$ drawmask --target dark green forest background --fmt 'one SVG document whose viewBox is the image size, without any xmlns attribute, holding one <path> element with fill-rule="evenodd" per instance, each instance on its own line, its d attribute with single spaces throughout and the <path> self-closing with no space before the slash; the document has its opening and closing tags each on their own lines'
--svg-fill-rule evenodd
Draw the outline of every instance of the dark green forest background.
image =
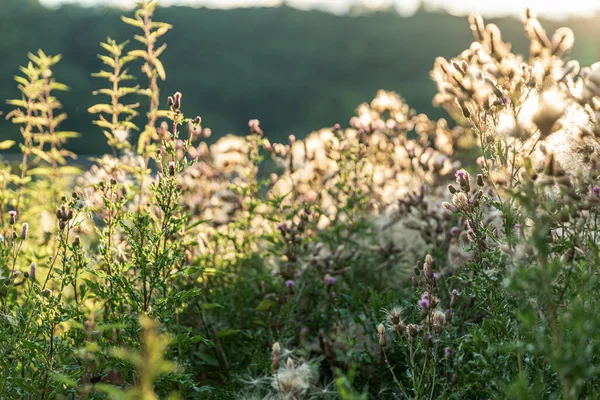
<svg viewBox="0 0 600 400">
<path fill-rule="evenodd" d="M 472 38 L 466 19 L 438 12 L 421 10 L 411 17 L 402 17 L 392 11 L 339 16 L 319 11 L 303 11 L 285 6 L 274 8 L 253 8 L 226 10 L 183 7 L 164 8 L 157 11 L 157 19 L 173 24 L 175 28 L 164 37 L 169 46 L 163 57 L 168 79 L 162 86 L 163 99 L 177 90 L 184 93 L 183 111 L 189 116 L 202 115 L 204 126 L 212 128 L 214 138 L 230 132 L 246 133 L 248 119 L 259 118 L 267 135 L 274 140 L 280 140 L 293 133 L 300 137 L 318 128 L 347 121 L 359 103 L 370 100 L 379 88 L 398 91 L 416 111 L 439 117 L 444 113 L 432 107 L 431 101 L 435 88 L 428 75 L 436 56 L 452 57 L 468 46 Z M 98 43 L 109 36 L 119 41 L 132 37 L 132 29 L 121 22 L 118 16 L 124 11 L 110 8 L 87 8 L 69 5 L 56 9 L 45 9 L 35 0 L 0 0 L 0 99 L 19 97 L 13 77 L 27 60 L 27 53 L 41 48 L 49 54 L 62 54 L 64 58 L 55 70 L 56 79 L 70 86 L 70 91 L 59 95 L 70 118 L 64 123 L 64 129 L 81 132 L 81 138 L 70 143 L 71 149 L 84 154 L 96 154 L 105 150 L 104 137 L 99 129 L 92 124 L 86 108 L 99 101 L 90 93 L 105 83 L 89 75 L 101 68 Z M 576 43 L 572 56 L 587 65 L 600 58 L 600 18 L 596 15 L 589 18 L 555 22 L 543 21 L 545 27 L 551 31 L 562 25 L 570 26 L 575 31 Z M 527 51 L 522 25 L 516 17 L 488 21 L 498 24 L 505 38 L 519 51 Z M 18 137 L 18 128 L 0 117 L 0 135 L 3 139 Z M 0 111 L 5 113 L 11 109 L 2 101 Z"/>
</svg>

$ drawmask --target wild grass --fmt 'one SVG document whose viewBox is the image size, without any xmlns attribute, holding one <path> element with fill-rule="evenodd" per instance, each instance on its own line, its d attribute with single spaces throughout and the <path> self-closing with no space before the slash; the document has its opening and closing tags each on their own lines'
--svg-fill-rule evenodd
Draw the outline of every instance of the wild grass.
<svg viewBox="0 0 600 400">
<path fill-rule="evenodd" d="M 95 93 L 105 99 L 88 110 L 98 118 L 87 134 L 104 133 L 111 150 L 85 172 L 74 166 L 64 144 L 77 133 L 62 131 L 61 91 L 66 89 L 51 72 L 60 57 L 37 51 L 15 79 L 23 96 L 9 101 L 15 110 L 6 116 L 21 130 L 21 163 L 4 163 L 0 172 L 0 266 L 0 399 L 156 399 L 160 398 L 355 399 L 595 398 L 600 395 L 599 238 L 600 63 L 585 68 L 566 58 L 575 38 L 567 28 L 549 35 L 528 10 L 523 23 L 531 44 L 529 56 L 514 55 L 496 27 L 473 15 L 468 19 L 476 41 L 454 60 L 437 59 L 431 74 L 439 88 L 434 102 L 447 110 L 452 120 L 433 120 L 413 110 L 395 93 L 380 91 L 371 103 L 361 105 L 347 127 L 337 123 L 300 139 L 291 135 L 286 143 L 270 143 L 257 120 L 251 120 L 246 135 L 225 135 L 210 147 L 204 141 L 211 133 L 199 116 L 184 116 L 185 94 L 162 95 L 159 86 L 168 76 L 160 59 L 169 56 L 163 38 L 173 26 L 153 20 L 157 1 L 141 0 L 133 16 L 122 21 L 139 29 L 134 44 L 107 39 L 102 45 L 105 69 L 96 74 L 107 85 Z M 143 128 L 133 124 L 138 113 L 147 116 Z M 458 160 L 468 160 L 476 152 L 477 161 L 463 165 Z M 3 141 L 0 148 L 7 150 L 17 143 Z"/>
</svg>

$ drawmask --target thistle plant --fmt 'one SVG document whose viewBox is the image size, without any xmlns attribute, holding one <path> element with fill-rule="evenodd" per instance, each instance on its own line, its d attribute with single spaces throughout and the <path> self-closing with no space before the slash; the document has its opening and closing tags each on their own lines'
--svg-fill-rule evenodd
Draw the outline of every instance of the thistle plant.
<svg viewBox="0 0 600 400">
<path fill-rule="evenodd" d="M 37 53 L 17 79 L 23 98 L 9 101 L 16 109 L 7 116 L 20 127 L 22 158 L 18 165 L 2 164 L 0 172 L 0 398 L 116 398 L 120 399 L 205 398 L 329 399 L 594 398 L 599 396 L 598 294 L 600 175 L 599 154 L 600 64 L 584 67 L 567 58 L 574 37 L 564 28 L 549 35 L 529 11 L 523 20 L 530 43 L 529 57 L 514 54 L 497 27 L 474 14 L 468 19 L 475 41 L 455 59 L 437 59 L 431 74 L 439 89 L 434 102 L 447 110 L 452 120 L 434 120 L 411 109 L 398 94 L 381 90 L 371 102 L 359 105 L 352 119 L 281 143 L 271 142 L 257 119 L 249 121 L 247 133 L 223 135 L 211 145 L 205 141 L 212 133 L 200 116 L 184 116 L 185 92 L 162 96 L 158 84 L 167 77 L 160 58 L 167 45 L 158 43 L 172 25 L 154 21 L 157 1 L 140 1 L 133 17 L 122 19 L 142 32 L 134 38 L 143 46 L 129 51 L 126 42 L 109 39 L 102 44 L 105 69 L 95 74 L 109 84 L 96 92 L 107 100 L 90 108 L 112 151 L 71 182 L 63 178 L 72 172 L 64 146 L 73 133 L 59 131 L 65 116 L 53 91 L 67 89 L 55 80 L 52 70 L 61 57 Z M 131 86 L 138 61 L 148 83 Z M 145 126 L 136 143 L 137 124 Z M 15 145 L 4 140 L 1 151 Z"/>
</svg>

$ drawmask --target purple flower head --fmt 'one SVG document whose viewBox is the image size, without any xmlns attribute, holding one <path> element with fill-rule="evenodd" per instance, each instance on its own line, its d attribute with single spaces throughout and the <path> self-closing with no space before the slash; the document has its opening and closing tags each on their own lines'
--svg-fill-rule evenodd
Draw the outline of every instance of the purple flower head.
<svg viewBox="0 0 600 400">
<path fill-rule="evenodd" d="M 421 298 L 418 302 L 419 308 L 420 306 L 422 310 L 424 310 L 428 308 L 430 303 L 429 300 L 429 296 L 428 292 L 424 292 Z"/>
<path fill-rule="evenodd" d="M 328 274 L 325 278 L 326 284 L 329 288 L 330 287 L 335 283 L 336 279 L 333 277 L 329 275 Z"/>
<path fill-rule="evenodd" d="M 449 230 L 449 234 L 453 236 L 458 234 L 459 230 L 457 226 L 453 227 Z"/>
<path fill-rule="evenodd" d="M 449 347 L 445 347 L 444 352 L 446 356 L 449 356 L 453 354 L 455 352 Z"/>
<path fill-rule="evenodd" d="M 463 179 L 466 181 L 468 178 L 468 173 L 463 169 L 461 169 L 457 171 L 455 175 L 457 184 L 461 185 L 461 179 Z"/>
<path fill-rule="evenodd" d="M 502 102 L 505 106 L 506 105 L 508 104 L 510 100 L 508 96 L 506 96 L 506 95 L 502 97 Z"/>
<path fill-rule="evenodd" d="M 9 221 L 10 225 L 14 225 L 16 222 L 16 221 L 17 212 L 13 210 L 10 211 L 9 212 Z"/>
<path fill-rule="evenodd" d="M 438 273 L 434 273 L 433 275 L 433 279 L 436 280 L 440 279 L 439 278 L 439 274 Z"/>
<path fill-rule="evenodd" d="M 291 289 L 292 288 L 295 286 L 295 282 L 292 280 L 287 280 L 285 284 L 287 288 Z"/>
<path fill-rule="evenodd" d="M 600 187 L 596 186 L 594 186 L 592 190 L 593 190 L 594 195 L 599 196 L 600 198 Z"/>
</svg>

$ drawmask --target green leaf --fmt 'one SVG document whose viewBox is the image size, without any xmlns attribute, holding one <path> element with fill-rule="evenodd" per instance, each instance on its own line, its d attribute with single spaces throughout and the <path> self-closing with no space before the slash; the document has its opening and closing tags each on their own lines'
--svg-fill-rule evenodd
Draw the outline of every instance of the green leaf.
<svg viewBox="0 0 600 400">
<path fill-rule="evenodd" d="M 229 328 L 218 332 L 215 335 L 216 338 L 221 338 L 237 334 L 241 332 L 240 330 L 234 329 Z"/>
<path fill-rule="evenodd" d="M 77 387 L 78 385 L 76 381 L 69 377 L 65 375 L 58 373 L 54 372 L 50 372 L 53 379 L 66 385 L 72 387 Z"/>
<path fill-rule="evenodd" d="M 217 308 L 223 308 L 225 307 L 221 305 L 216 303 L 203 303 L 202 305 L 202 309 L 207 310 L 209 310 Z"/>
<path fill-rule="evenodd" d="M 217 360 L 213 357 L 212 356 L 205 353 L 200 352 L 196 354 L 198 355 L 198 357 L 207 364 L 213 366 L 217 366 L 219 365 Z"/>
<path fill-rule="evenodd" d="M 7 140 L 0 142 L 0 150 L 4 150 L 8 149 L 13 146 L 16 142 L 12 140 Z"/>
<path fill-rule="evenodd" d="M 143 21 L 135 19 L 129 18 L 130 17 L 121 16 L 121 20 L 125 23 L 132 26 L 140 28 L 144 27 L 143 26 Z"/>
<path fill-rule="evenodd" d="M 256 308 L 257 311 L 269 311 L 276 303 L 275 301 L 268 299 L 263 299 L 258 305 Z"/>
</svg>

